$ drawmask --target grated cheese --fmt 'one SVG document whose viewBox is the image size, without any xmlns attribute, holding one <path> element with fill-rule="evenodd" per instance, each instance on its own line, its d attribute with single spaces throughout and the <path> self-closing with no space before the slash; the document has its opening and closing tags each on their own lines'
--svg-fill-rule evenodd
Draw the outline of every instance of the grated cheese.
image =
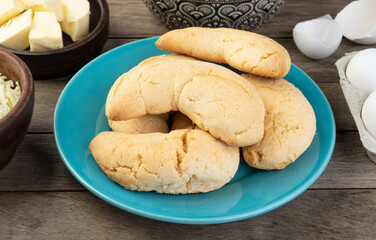
<svg viewBox="0 0 376 240">
<path fill-rule="evenodd" d="M 6 77 L 4 76 L 0 73 L 0 119 L 1 119 L 11 111 L 11 110 L 16 104 L 20 97 L 21 93 L 20 86 L 19 88 L 19 83 L 14 84 L 14 82 L 10 80 L 6 80 Z"/>
</svg>

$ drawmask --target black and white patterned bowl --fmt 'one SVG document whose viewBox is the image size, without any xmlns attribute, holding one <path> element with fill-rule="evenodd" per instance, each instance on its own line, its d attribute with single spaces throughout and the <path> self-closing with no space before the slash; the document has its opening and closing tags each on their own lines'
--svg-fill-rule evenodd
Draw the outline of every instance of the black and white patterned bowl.
<svg viewBox="0 0 376 240">
<path fill-rule="evenodd" d="M 164 22 L 168 28 L 173 29 L 195 26 L 216 28 L 223 27 L 254 31 L 269 20 L 274 16 L 284 3 L 284 0 L 143 0 L 148 8 Z"/>
</svg>

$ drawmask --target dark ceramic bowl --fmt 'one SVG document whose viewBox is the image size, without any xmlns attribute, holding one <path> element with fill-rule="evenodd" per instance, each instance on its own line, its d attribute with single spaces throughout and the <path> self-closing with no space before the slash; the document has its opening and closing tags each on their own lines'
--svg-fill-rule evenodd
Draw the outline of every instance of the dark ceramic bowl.
<svg viewBox="0 0 376 240">
<path fill-rule="evenodd" d="M 217 28 L 222 27 L 240 29 L 250 31 L 254 31 L 269 20 L 274 16 L 284 3 L 284 0 L 184 0 L 143 0 L 149 9 L 165 23 L 168 28 L 175 29 L 196 26 Z"/>
<path fill-rule="evenodd" d="M 49 78 L 61 76 L 71 73 L 73 73 L 95 57 L 99 55 L 109 35 L 109 9 L 106 0 L 89 0 L 90 4 L 90 34 L 83 39 L 77 42 L 73 43 L 68 35 L 63 34 L 64 46 L 62 49 L 46 51 L 33 52 L 26 50 L 16 50 L 0 45 L 0 47 L 13 53 L 20 57 L 27 65 L 35 78 Z"/>
<path fill-rule="evenodd" d="M 6 79 L 8 80 L 18 81 L 21 89 L 21 94 L 20 98 L 15 106 L 4 118 L 0 119 L 0 171 L 9 162 L 15 153 L 16 149 L 23 139 L 26 133 L 31 120 L 34 104 L 34 93 L 33 78 L 30 71 L 24 62 L 19 58 L 10 52 L 0 49 L 0 73 L 8 78 Z"/>
</svg>

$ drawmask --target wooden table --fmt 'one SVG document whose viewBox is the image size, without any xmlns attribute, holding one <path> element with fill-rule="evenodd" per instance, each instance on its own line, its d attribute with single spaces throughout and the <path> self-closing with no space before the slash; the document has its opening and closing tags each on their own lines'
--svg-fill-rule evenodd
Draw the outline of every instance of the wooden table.
<svg viewBox="0 0 376 240">
<path fill-rule="evenodd" d="M 360 141 L 355 124 L 351 116 L 340 88 L 334 62 L 345 53 L 366 48 L 344 39 L 338 51 L 327 59 L 317 61 L 306 58 L 297 49 L 292 39 L 291 30 L 297 22 L 317 17 L 329 13 L 334 17 L 350 0 L 287 0 L 280 12 L 269 23 L 264 25 L 258 32 L 275 39 L 287 48 L 295 64 L 301 68 L 316 81 L 329 100 L 335 115 L 337 127 L 337 141 L 333 156 L 323 175 L 305 192 L 295 200 L 273 211 L 254 218 L 227 224 L 195 226 L 166 223 L 143 218 L 118 209 L 106 203 L 89 192 L 73 178 L 61 160 L 53 139 L 53 114 L 56 102 L 62 90 L 71 76 L 57 79 L 35 80 L 36 98 L 34 114 L 28 133 L 10 164 L 0 174 L 0 239 L 113 239 L 117 238 L 132 239 L 150 239 L 159 238 L 190 239 L 194 238 L 215 239 L 376 239 L 376 165 L 368 159 Z M 167 31 L 148 11 L 141 0 L 108 0 L 111 11 L 111 33 L 103 51 L 106 51 L 123 44 L 147 37 L 159 35 Z"/>
</svg>

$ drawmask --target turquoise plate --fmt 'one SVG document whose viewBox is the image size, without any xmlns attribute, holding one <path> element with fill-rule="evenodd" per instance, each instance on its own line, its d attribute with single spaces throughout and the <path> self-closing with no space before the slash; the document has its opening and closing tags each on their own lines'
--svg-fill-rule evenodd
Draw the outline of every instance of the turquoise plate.
<svg viewBox="0 0 376 240">
<path fill-rule="evenodd" d="M 107 95 L 113 83 L 120 75 L 134 67 L 144 59 L 167 53 L 158 49 L 154 44 L 157 38 L 150 38 L 121 46 L 100 56 L 88 64 L 77 73 L 66 86 L 59 99 L 55 110 L 54 123 L 54 134 L 57 147 L 63 161 L 75 178 L 90 191 L 107 202 L 122 209 L 141 216 L 169 222 L 192 224 L 211 224 L 229 222 L 253 217 L 270 211 L 292 200 L 311 186 L 324 170 L 330 160 L 335 142 L 335 124 L 333 114 L 326 98 L 314 81 L 293 64 L 289 73 L 285 78 L 301 90 L 313 106 L 317 119 L 317 132 L 311 145 L 305 153 L 295 162 L 281 171 L 260 171 L 249 167 L 242 161 L 234 179 L 219 190 L 203 194 L 173 195 L 157 194 L 153 192 L 136 192 L 126 190 L 112 181 L 100 170 L 88 149 L 90 141 L 98 134 L 109 129 L 105 115 L 104 108 Z"/>
</svg>

